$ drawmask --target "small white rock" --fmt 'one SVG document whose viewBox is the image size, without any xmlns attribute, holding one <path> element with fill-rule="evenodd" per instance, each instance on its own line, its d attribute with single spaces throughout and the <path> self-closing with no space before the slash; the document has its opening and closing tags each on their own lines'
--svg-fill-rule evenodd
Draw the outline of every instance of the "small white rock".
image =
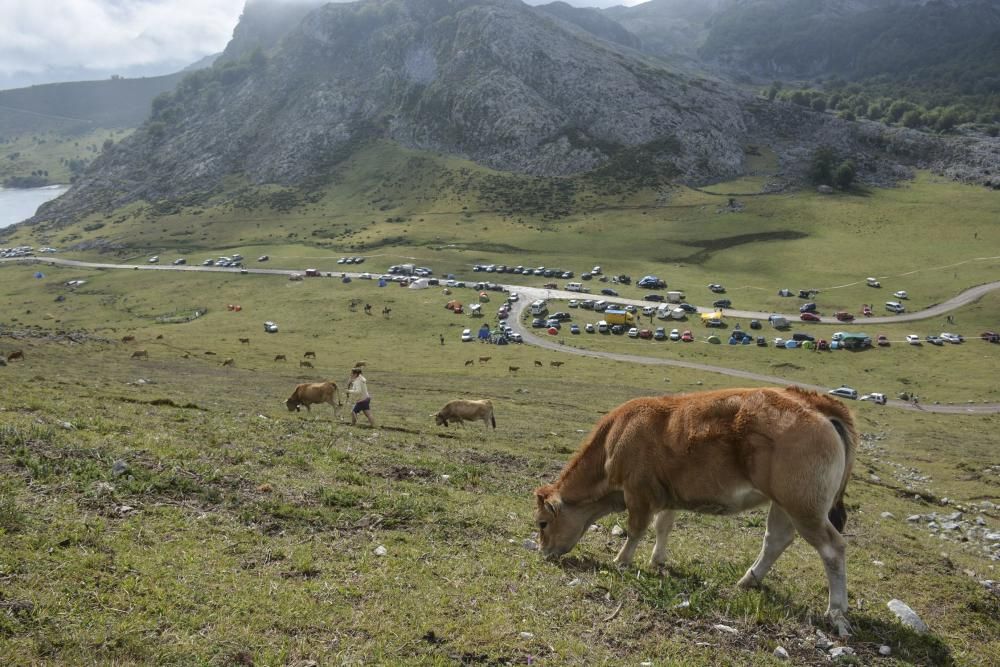
<svg viewBox="0 0 1000 667">
<path fill-rule="evenodd" d="M 713 628 L 721 632 L 727 633 L 733 635 L 738 635 L 739 631 L 735 628 L 722 624 L 714 624 Z"/>
<path fill-rule="evenodd" d="M 885 511 L 887 512 L 882 512 L 880 516 L 884 519 L 894 519 L 895 517 L 891 512 Z"/>
<path fill-rule="evenodd" d="M 644 661 L 640 663 L 640 667 L 652 667 L 653 663 L 650 661 Z"/>
<path fill-rule="evenodd" d="M 887 645 L 881 645 L 878 651 L 880 656 L 886 657 L 890 656 L 892 652 L 891 647 Z"/>
<path fill-rule="evenodd" d="M 854 651 L 851 647 L 847 646 L 836 646 L 828 652 L 832 659 L 837 660 L 846 657 L 854 655 Z"/>
<path fill-rule="evenodd" d="M 382 545 L 380 545 L 374 549 L 373 553 L 377 556 L 383 556 L 387 555 L 387 548 Z"/>
<path fill-rule="evenodd" d="M 884 562 L 879 560 L 873 560 L 872 563 L 874 565 L 880 567 L 884 566 Z"/>
<path fill-rule="evenodd" d="M 444 481 L 448 481 L 451 477 L 451 476 L 447 474 L 443 474 L 442 473 L 441 478 Z"/>
<path fill-rule="evenodd" d="M 578 586 L 581 582 L 580 578 L 575 578 L 573 579 L 567 583 L 568 586 L 573 587 Z"/>
<path fill-rule="evenodd" d="M 528 632 L 520 632 L 519 634 L 520 638 L 525 640 L 529 640 L 534 638 L 534 633 Z"/>
<path fill-rule="evenodd" d="M 614 536 L 621 536 L 624 532 L 624 531 L 621 526 L 617 525 L 615 525 L 611 530 L 611 535 Z"/>
<path fill-rule="evenodd" d="M 916 613 L 913 609 L 908 606 L 905 602 L 897 599 L 892 599 L 887 604 L 888 608 L 896 615 L 903 624 L 909 627 L 919 634 L 927 633 L 928 627 Z"/>
<path fill-rule="evenodd" d="M 790 658 L 788 651 L 782 646 L 778 646 L 773 652 L 774 656 L 779 659 L 786 660 Z"/>
<path fill-rule="evenodd" d="M 523 547 L 527 550 L 531 551 L 535 551 L 539 550 L 539 546 L 534 540 L 530 539 L 526 539 L 523 543 Z"/>
</svg>

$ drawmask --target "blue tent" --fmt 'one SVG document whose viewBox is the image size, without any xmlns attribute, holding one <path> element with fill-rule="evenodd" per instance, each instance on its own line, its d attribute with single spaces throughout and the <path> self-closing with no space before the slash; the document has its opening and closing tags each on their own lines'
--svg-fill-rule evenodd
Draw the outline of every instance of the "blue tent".
<svg viewBox="0 0 1000 667">
<path fill-rule="evenodd" d="M 39 271 L 35 273 L 34 276 L 36 279 L 40 279 L 44 278 L 44 274 L 41 272 Z"/>
<path fill-rule="evenodd" d="M 382 279 L 380 279 L 378 283 L 378 287 L 386 287 L 387 283 L 386 280 Z"/>
<path fill-rule="evenodd" d="M 484 340 L 490 340 L 491 334 L 491 330 L 490 332 L 489 326 L 484 323 L 480 328 L 478 332 L 478 338 Z"/>
</svg>

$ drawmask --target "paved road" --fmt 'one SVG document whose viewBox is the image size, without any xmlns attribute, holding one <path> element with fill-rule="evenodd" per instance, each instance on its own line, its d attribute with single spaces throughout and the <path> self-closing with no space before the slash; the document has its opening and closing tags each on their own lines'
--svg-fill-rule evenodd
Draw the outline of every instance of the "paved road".
<svg viewBox="0 0 1000 667">
<path fill-rule="evenodd" d="M 516 291 L 520 297 L 514 305 L 509 321 L 513 329 L 522 335 L 525 343 L 563 353 L 635 363 L 679 367 L 772 384 L 787 385 L 789 381 L 784 378 L 735 369 L 679 360 L 643 356 L 621 353 L 582 349 L 561 344 L 557 341 L 538 336 L 521 324 L 521 315 L 532 301 L 538 299 L 564 299 L 581 298 L 581 293 L 516 285 L 506 285 L 512 291 Z M 240 269 L 199 265 L 119 264 L 87 262 L 53 257 L 0 258 L 0 263 L 8 262 L 37 263 L 87 268 L 238 273 Z M 1000 289 L 1000 280 L 970 288 L 947 300 L 924 310 L 886 317 L 863 318 L 865 323 L 892 323 L 925 319 L 943 314 L 974 301 L 991 291 Z M 1000 412 L 1000 404 L 973 404 L 947 405 L 921 404 L 917 406 L 905 401 L 890 399 L 886 406 L 907 410 L 951 414 L 983 414 Z M 242 270 L 254 274 L 277 275 L 290 275 L 302 271 L 290 269 L 248 268 Z M 766 319 L 769 313 L 734 310 L 726 310 L 726 315 L 744 318 Z M 611 297 L 617 302 L 641 306 L 652 305 L 644 300 Z M 797 383 L 801 387 L 827 392 L 829 387 Z M 345 274 L 356 279 L 361 273 L 334 271 L 334 275 Z M 832 318 L 824 318 L 822 323 L 846 325 Z M 699 308 L 699 312 L 713 312 L 717 309 Z"/>
</svg>

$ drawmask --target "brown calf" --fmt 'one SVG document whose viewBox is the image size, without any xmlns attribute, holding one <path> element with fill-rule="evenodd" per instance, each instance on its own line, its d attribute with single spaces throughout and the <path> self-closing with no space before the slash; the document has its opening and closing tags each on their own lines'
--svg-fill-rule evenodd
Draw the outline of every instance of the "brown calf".
<svg viewBox="0 0 1000 667">
<path fill-rule="evenodd" d="M 233 358 L 227 358 L 221 362 L 222 367 L 223 366 L 234 366 L 235 362 Z"/>
<path fill-rule="evenodd" d="M 7 361 L 9 362 L 15 360 L 24 360 L 25 356 L 22 350 L 17 350 L 10 352 L 7 356 Z"/>
<path fill-rule="evenodd" d="M 561 361 L 550 361 L 550 366 L 552 367 L 556 367 L 556 368 L 560 367 L 565 363 Z"/>
<path fill-rule="evenodd" d="M 516 372 L 519 370 L 519 366 L 509 366 L 508 368 L 509 372 Z"/>
<path fill-rule="evenodd" d="M 466 361 L 464 365 L 467 367 L 472 365 L 476 362 L 475 361 L 474 359 L 470 359 Z"/>
<path fill-rule="evenodd" d="M 535 366 L 541 367 L 543 366 L 543 362 L 538 360 L 535 360 L 534 363 Z"/>
<path fill-rule="evenodd" d="M 250 339 L 248 338 L 239 338 L 239 342 L 242 344 L 246 344 L 249 345 L 250 343 Z"/>
<path fill-rule="evenodd" d="M 122 337 L 121 341 L 124 343 L 134 342 L 136 340 L 134 335 L 127 335 Z"/>
<path fill-rule="evenodd" d="M 478 360 L 480 364 L 484 364 L 490 361 L 491 360 L 491 356 L 479 356 Z"/>
<path fill-rule="evenodd" d="M 136 350 L 132 353 L 130 358 L 148 358 L 148 352 L 145 350 Z"/>
<path fill-rule="evenodd" d="M 785 389 L 730 389 L 682 395 L 640 398 L 628 401 L 601 418 L 555 482 L 536 489 L 536 519 L 543 554 L 550 559 L 569 552 L 595 520 L 612 512 L 628 510 L 628 538 L 615 560 L 628 565 L 654 514 L 656 537 L 650 563 L 661 566 L 666 560 L 666 541 L 678 509 L 713 514 L 734 514 L 767 502 L 771 503 L 763 546 L 758 557 L 737 585 L 755 588 L 798 533 L 817 550 L 825 567 L 829 590 L 828 617 L 842 636 L 848 633 L 845 546 L 841 533 L 847 520 L 842 497 L 851 474 L 858 438 L 853 419 L 846 406 L 828 396 L 792 387 Z"/>
<path fill-rule="evenodd" d="M 286 355 L 284 354 L 278 354 L 274 357 L 274 361 L 286 361 Z"/>
<path fill-rule="evenodd" d="M 311 362 L 304 360 L 300 360 L 299 365 L 301 367 L 314 368 L 313 364 Z"/>
<path fill-rule="evenodd" d="M 311 358 L 315 359 L 316 355 L 314 351 L 307 351 L 303 354 L 303 358 Z"/>
</svg>

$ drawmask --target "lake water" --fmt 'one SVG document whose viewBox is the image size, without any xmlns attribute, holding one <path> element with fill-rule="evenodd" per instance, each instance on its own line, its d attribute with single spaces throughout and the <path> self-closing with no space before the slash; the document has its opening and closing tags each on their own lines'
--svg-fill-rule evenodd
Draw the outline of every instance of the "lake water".
<svg viewBox="0 0 1000 667">
<path fill-rule="evenodd" d="M 20 189 L 8 189 L 0 188 L 0 229 L 22 221 L 34 215 L 40 205 L 64 193 L 69 188 L 66 186 L 49 186 L 40 188 Z"/>
</svg>

